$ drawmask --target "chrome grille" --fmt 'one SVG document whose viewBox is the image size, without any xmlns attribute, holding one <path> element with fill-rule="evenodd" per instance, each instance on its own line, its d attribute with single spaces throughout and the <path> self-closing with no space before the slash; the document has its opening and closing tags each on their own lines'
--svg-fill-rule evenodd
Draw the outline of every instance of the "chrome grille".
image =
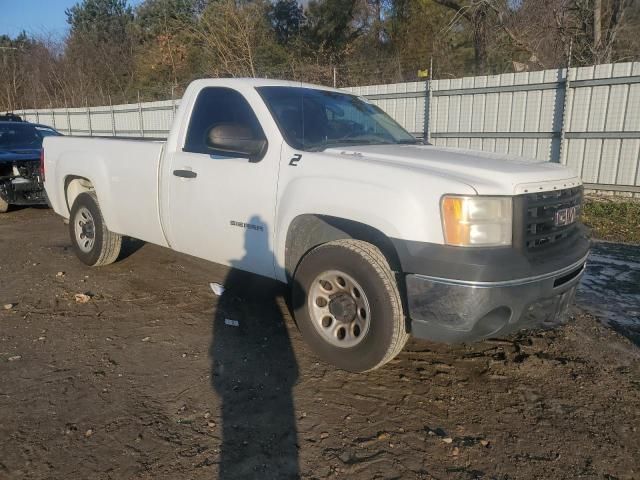
<svg viewBox="0 0 640 480">
<path fill-rule="evenodd" d="M 532 193 L 524 196 L 524 224 L 525 228 L 524 237 L 525 249 L 533 251 L 556 244 L 571 237 L 578 229 L 577 221 L 581 210 L 583 193 L 583 186 L 547 192 Z M 576 207 L 576 221 L 568 225 L 556 225 L 556 215 L 560 210 Z"/>
</svg>

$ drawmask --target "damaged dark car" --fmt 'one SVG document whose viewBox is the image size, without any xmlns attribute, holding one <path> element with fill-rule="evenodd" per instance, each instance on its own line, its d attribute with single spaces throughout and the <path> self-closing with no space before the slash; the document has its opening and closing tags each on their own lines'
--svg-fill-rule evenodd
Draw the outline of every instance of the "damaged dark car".
<svg viewBox="0 0 640 480">
<path fill-rule="evenodd" d="M 62 135 L 57 131 L 49 126 L 13 121 L 0 121 L 0 213 L 6 212 L 10 205 L 43 205 L 47 202 L 40 171 L 40 156 L 44 137 L 54 135 Z"/>
</svg>

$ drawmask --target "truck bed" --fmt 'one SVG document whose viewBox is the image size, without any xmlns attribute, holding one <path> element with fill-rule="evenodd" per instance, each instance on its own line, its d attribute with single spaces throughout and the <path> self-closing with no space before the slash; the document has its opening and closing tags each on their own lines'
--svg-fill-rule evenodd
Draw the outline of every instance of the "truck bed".
<svg viewBox="0 0 640 480">
<path fill-rule="evenodd" d="M 54 210 L 63 217 L 68 218 L 71 206 L 65 190 L 67 185 L 75 178 L 84 178 L 92 183 L 100 199 L 100 205 L 106 224 L 111 231 L 131 236 L 146 241 L 162 245 L 167 245 L 160 221 L 159 210 L 159 188 L 158 173 L 164 142 L 146 139 L 126 139 L 111 137 L 47 137 L 44 142 L 45 162 L 45 183 L 51 204 Z"/>
</svg>

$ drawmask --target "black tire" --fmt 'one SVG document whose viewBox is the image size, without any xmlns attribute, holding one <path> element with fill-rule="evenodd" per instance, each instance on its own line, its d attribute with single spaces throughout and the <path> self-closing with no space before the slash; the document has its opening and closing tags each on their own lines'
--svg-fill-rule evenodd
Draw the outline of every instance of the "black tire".
<svg viewBox="0 0 640 480">
<path fill-rule="evenodd" d="M 8 211 L 9 207 L 9 203 L 6 201 L 1 197 L 0 198 L 0 215 L 1 213 L 5 213 Z"/>
<path fill-rule="evenodd" d="M 347 239 L 330 242 L 317 247 L 303 257 L 294 275 L 292 303 L 297 324 L 304 338 L 313 351 L 325 361 L 345 370 L 353 372 L 363 372 L 381 367 L 399 354 L 407 341 L 408 337 L 401 299 L 395 276 L 386 259 L 377 247 L 366 242 Z M 313 320 L 308 296 L 313 282 L 325 271 L 338 270 L 353 278 L 362 288 L 370 306 L 370 318 L 368 330 L 358 344 L 348 347 L 334 346 L 321 335 Z"/>
<path fill-rule="evenodd" d="M 120 253 L 122 242 L 122 236 L 112 232 L 107 229 L 102 216 L 96 196 L 94 192 L 88 192 L 86 193 L 81 193 L 75 200 L 72 207 L 69 222 L 69 231 L 73 249 L 79 259 L 84 263 L 90 266 L 102 266 L 110 264 L 116 261 Z M 93 243 L 88 252 L 86 247 L 82 248 L 76 235 L 76 228 L 79 228 L 80 214 L 83 209 L 88 210 L 91 215 L 93 222 Z"/>
</svg>

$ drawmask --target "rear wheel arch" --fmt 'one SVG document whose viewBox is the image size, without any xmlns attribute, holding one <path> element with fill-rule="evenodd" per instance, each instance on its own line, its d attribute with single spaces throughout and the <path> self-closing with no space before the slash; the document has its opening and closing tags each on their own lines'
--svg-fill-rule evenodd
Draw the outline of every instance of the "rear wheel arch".
<svg viewBox="0 0 640 480">
<path fill-rule="evenodd" d="M 64 187 L 65 200 L 68 211 L 70 212 L 77 197 L 82 193 L 95 192 L 95 188 L 92 181 L 84 177 L 70 175 L 65 178 Z"/>
<path fill-rule="evenodd" d="M 363 223 L 341 217 L 313 214 L 305 214 L 295 217 L 289 226 L 286 239 L 285 250 L 285 268 L 288 279 L 293 278 L 296 269 L 303 257 L 317 246 L 337 240 L 349 239 L 365 241 L 377 247 L 382 253 L 393 271 L 401 272 L 401 266 L 398 254 L 390 238 L 380 230 Z"/>
</svg>

